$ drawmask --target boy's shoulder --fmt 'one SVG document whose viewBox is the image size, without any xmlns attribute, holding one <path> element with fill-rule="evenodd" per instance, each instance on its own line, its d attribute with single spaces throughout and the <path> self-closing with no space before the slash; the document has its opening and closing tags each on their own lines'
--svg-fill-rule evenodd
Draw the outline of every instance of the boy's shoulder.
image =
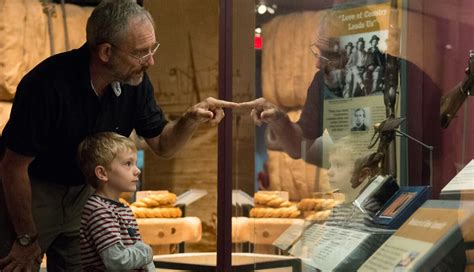
<svg viewBox="0 0 474 272">
<path fill-rule="evenodd" d="M 97 195 L 91 195 L 86 202 L 83 209 L 83 216 L 89 217 L 90 216 L 105 216 L 105 214 L 113 215 L 117 216 L 118 213 L 122 215 L 125 213 L 127 214 L 131 212 L 130 208 L 119 202 L 113 200 L 107 199 Z"/>
<path fill-rule="evenodd" d="M 109 211 L 113 209 L 109 203 L 103 198 L 99 196 L 95 195 L 91 195 L 86 202 L 83 209 L 83 216 L 89 216 L 96 213 L 106 210 L 110 210 Z"/>
<path fill-rule="evenodd" d="M 107 202 L 101 197 L 97 195 L 91 195 L 87 200 L 85 205 L 87 206 L 94 207 L 102 207 L 107 206 Z"/>
</svg>

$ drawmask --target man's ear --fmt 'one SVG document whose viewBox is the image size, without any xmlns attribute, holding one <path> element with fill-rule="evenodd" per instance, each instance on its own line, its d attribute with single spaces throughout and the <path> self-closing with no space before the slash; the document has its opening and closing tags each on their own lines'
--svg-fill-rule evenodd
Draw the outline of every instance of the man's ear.
<svg viewBox="0 0 474 272">
<path fill-rule="evenodd" d="M 103 181 L 107 181 L 108 179 L 107 171 L 106 170 L 104 166 L 99 165 L 97 166 L 96 166 L 94 171 L 96 176 L 98 180 Z"/>
<path fill-rule="evenodd" d="M 108 43 L 105 43 L 98 45 L 97 50 L 98 56 L 102 62 L 108 62 L 110 59 L 112 52 L 111 53 L 112 47 L 112 45 Z"/>
</svg>

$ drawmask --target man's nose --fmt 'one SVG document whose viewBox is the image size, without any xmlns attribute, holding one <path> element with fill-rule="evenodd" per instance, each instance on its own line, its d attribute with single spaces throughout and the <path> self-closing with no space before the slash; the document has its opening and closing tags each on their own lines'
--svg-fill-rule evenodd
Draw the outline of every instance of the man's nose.
<svg viewBox="0 0 474 272">
<path fill-rule="evenodd" d="M 144 65 L 145 67 L 149 67 L 154 65 L 155 63 L 154 59 L 154 55 L 152 55 L 145 61 Z"/>
</svg>

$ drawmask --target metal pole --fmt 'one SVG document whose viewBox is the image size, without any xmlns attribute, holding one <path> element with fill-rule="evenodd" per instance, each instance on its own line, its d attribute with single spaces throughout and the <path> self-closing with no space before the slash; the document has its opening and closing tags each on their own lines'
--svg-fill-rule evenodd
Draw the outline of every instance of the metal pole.
<svg viewBox="0 0 474 272">
<path fill-rule="evenodd" d="M 232 247 L 231 232 L 232 228 L 231 224 L 232 208 L 232 204 L 231 200 L 232 196 L 232 112 L 226 109 L 225 116 L 218 129 L 218 177 L 217 213 L 218 217 L 217 228 L 217 264 L 216 271 L 231 271 L 232 263 Z M 232 100 L 232 0 L 219 0 L 219 56 L 218 60 L 219 64 L 219 99 Z"/>
</svg>

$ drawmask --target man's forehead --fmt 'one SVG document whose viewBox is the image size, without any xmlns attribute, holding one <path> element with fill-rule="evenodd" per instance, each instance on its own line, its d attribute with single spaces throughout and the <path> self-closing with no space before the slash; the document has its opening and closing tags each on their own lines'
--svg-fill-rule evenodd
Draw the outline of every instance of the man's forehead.
<svg viewBox="0 0 474 272">
<path fill-rule="evenodd" d="M 156 41 L 155 35 L 155 31 L 152 23 L 146 18 L 139 17 L 135 17 L 130 20 L 127 38 L 125 42 L 132 48 L 137 49 L 141 49 L 149 47 L 149 45 L 155 43 Z"/>
<path fill-rule="evenodd" d="M 340 43 L 339 38 L 334 37 L 318 36 L 315 42 L 314 41 L 314 46 L 316 46 L 319 50 L 324 51 L 331 51 L 336 45 L 340 45 Z"/>
</svg>

